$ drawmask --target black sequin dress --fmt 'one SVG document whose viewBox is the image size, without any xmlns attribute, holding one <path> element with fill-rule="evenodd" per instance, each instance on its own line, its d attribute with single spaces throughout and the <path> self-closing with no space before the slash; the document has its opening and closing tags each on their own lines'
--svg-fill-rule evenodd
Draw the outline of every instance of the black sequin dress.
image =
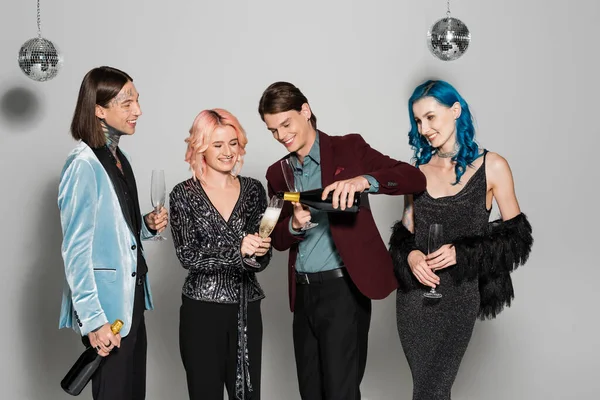
<svg viewBox="0 0 600 400">
<path fill-rule="evenodd" d="M 412 373 L 413 381 L 413 400 L 449 400 L 451 396 L 451 389 L 471 337 L 480 304 L 478 280 L 458 282 L 451 276 L 451 266 L 436 273 L 441 278 L 436 290 L 444 296 L 440 299 L 431 299 L 423 297 L 423 293 L 430 289 L 424 286 L 406 293 L 397 291 L 397 323 L 401 343 Z M 485 151 L 483 163 L 456 195 L 437 198 L 431 197 L 427 191 L 414 196 L 414 221 L 415 243 L 419 250 L 427 254 L 428 231 L 431 224 L 439 224 L 443 225 L 444 241 L 447 243 L 458 238 L 484 234 L 487 229 L 490 211 L 486 207 L 487 184 L 485 170 Z"/>
</svg>

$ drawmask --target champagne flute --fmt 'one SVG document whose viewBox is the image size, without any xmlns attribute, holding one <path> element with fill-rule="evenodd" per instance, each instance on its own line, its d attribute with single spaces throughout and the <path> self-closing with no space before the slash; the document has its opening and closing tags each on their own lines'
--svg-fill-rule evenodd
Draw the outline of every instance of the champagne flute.
<svg viewBox="0 0 600 400">
<path fill-rule="evenodd" d="M 443 246 L 443 228 L 441 224 L 431 224 L 429 228 L 428 245 L 428 256 Z M 432 287 L 430 291 L 423 294 L 424 297 L 435 299 L 441 298 L 443 294 L 436 292 L 435 288 Z"/>
<path fill-rule="evenodd" d="M 164 174 L 164 170 L 152 170 L 151 187 L 151 203 L 154 208 L 154 212 L 158 214 L 165 203 L 166 197 L 166 188 Z M 167 239 L 158 232 L 154 237 L 149 240 L 162 241 Z"/>
<path fill-rule="evenodd" d="M 277 223 L 281 212 L 281 210 L 284 204 L 284 200 L 274 196 L 270 200 L 267 208 L 264 213 L 263 212 L 259 228 L 259 236 L 263 239 L 267 238 L 271 234 Z M 256 255 L 254 254 L 250 257 L 243 260 L 248 265 L 255 268 L 260 268 L 261 266 L 256 259 Z"/>
<path fill-rule="evenodd" d="M 292 164 L 291 157 L 281 160 L 281 166 L 284 178 L 289 191 L 292 192 L 299 192 L 295 182 L 294 168 Z M 305 231 L 314 228 L 319 224 L 311 221 L 307 221 L 300 231 Z"/>
</svg>

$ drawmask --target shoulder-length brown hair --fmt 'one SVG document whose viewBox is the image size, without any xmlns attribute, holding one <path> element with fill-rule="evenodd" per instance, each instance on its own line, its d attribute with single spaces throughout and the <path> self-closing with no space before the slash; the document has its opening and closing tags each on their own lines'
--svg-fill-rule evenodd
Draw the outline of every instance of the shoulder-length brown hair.
<svg viewBox="0 0 600 400">
<path fill-rule="evenodd" d="M 96 105 L 104 107 L 108 107 L 110 101 L 116 97 L 126 83 L 133 80 L 128 74 L 118 69 L 106 66 L 91 69 L 85 76 L 81 84 L 75 110 L 71 124 L 71 134 L 75 140 L 81 140 L 93 148 L 104 146 L 106 144 L 106 140 L 100 121 L 95 114 L 95 109 Z"/>
</svg>

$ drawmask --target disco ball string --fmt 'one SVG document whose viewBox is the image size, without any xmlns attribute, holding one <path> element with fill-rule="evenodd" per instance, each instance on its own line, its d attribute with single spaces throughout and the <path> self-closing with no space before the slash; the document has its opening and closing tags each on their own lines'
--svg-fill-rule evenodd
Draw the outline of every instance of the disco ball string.
<svg viewBox="0 0 600 400">
<path fill-rule="evenodd" d="M 40 0 L 37 0 L 37 17 L 38 37 L 28 40 L 21 46 L 18 56 L 18 64 L 23 73 L 32 80 L 40 82 L 47 81 L 54 78 L 58 73 L 63 63 L 63 57 L 56 45 L 49 40 L 42 38 L 41 25 Z"/>
</svg>

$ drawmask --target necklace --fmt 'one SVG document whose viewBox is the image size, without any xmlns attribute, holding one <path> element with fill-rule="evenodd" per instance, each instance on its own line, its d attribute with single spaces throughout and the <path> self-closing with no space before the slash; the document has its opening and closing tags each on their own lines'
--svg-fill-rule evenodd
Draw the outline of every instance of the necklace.
<svg viewBox="0 0 600 400">
<path fill-rule="evenodd" d="M 456 143 L 454 144 L 454 148 L 452 151 L 448 152 L 444 152 L 437 148 L 436 151 L 437 156 L 441 158 L 452 158 L 457 155 L 459 149 L 458 148 L 458 144 Z"/>
<path fill-rule="evenodd" d="M 442 152 L 438 150 L 436 153 L 437 156 L 441 158 L 451 158 L 455 156 L 458 152 L 459 151 L 455 150 L 451 152 Z"/>
</svg>

